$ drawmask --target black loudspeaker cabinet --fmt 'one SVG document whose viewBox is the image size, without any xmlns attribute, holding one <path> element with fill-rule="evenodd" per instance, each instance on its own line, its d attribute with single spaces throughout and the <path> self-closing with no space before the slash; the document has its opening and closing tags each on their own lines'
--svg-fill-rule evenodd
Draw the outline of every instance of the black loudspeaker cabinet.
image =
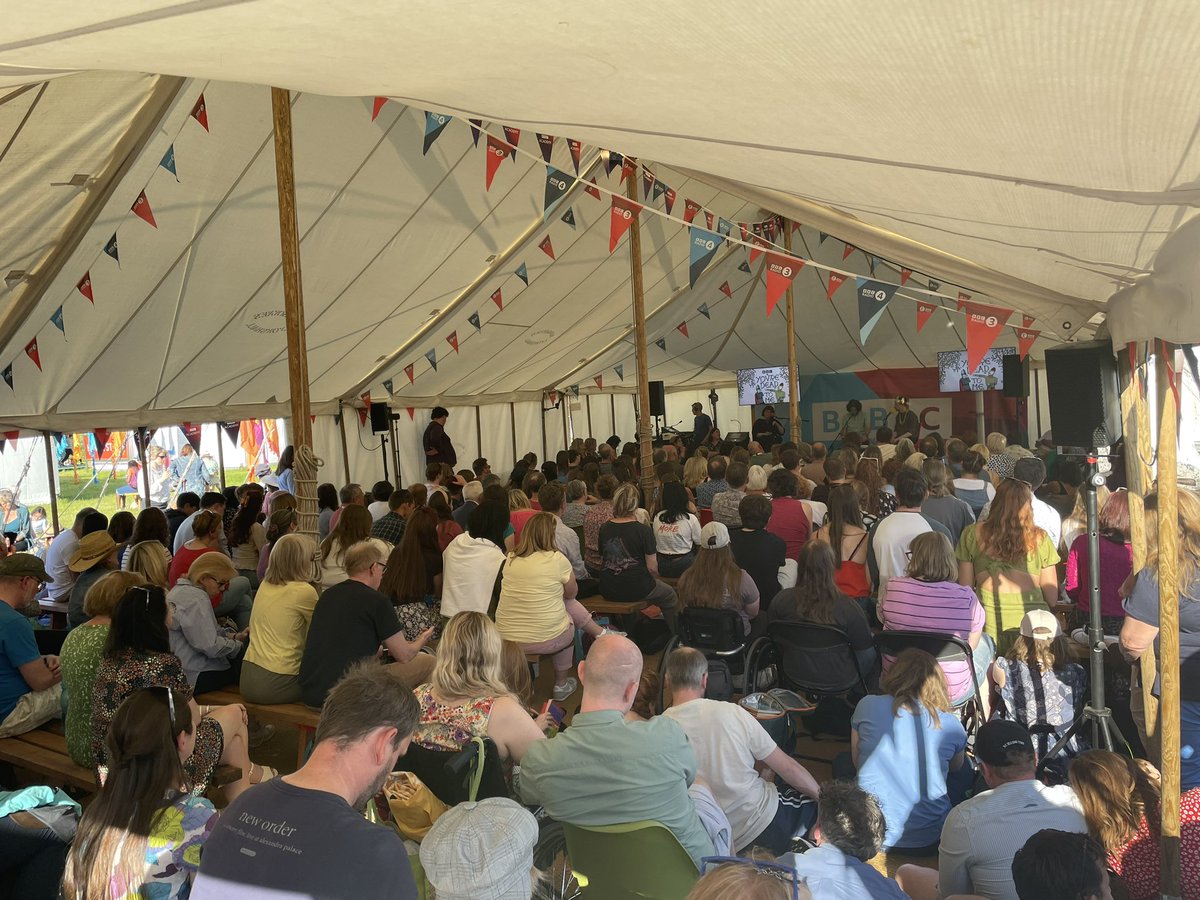
<svg viewBox="0 0 1200 900">
<path fill-rule="evenodd" d="M 378 402 L 372 402 L 369 408 L 372 433 L 384 433 L 389 431 L 391 408 L 386 404 Z"/>
<path fill-rule="evenodd" d="M 1002 357 L 1003 363 L 1003 396 L 1007 398 L 1025 399 L 1030 395 L 1030 370 L 1028 356 L 1023 360 L 1016 354 L 1010 354 Z"/>
<path fill-rule="evenodd" d="M 665 397 L 665 386 L 663 381 L 649 381 L 650 414 L 653 416 L 666 416 Z"/>
<path fill-rule="evenodd" d="M 1045 356 L 1049 408 L 1054 441 L 1058 446 L 1088 448 L 1111 446 L 1121 437 L 1121 425 L 1117 366 L 1111 343 L 1105 340 L 1085 343 L 1070 344 L 1047 350 Z"/>
</svg>

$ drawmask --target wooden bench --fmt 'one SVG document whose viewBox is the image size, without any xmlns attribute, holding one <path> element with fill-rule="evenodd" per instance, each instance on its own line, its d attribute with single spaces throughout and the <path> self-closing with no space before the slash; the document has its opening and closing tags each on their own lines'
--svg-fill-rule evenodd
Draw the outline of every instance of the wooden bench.
<svg viewBox="0 0 1200 900">
<path fill-rule="evenodd" d="M 650 605 L 645 601 L 623 602 L 612 601 L 600 596 L 593 596 L 579 601 L 589 613 L 611 615 L 626 615 L 641 611 Z"/>
<path fill-rule="evenodd" d="M 74 762 L 68 754 L 65 735 L 50 726 L 0 740 L 0 760 L 42 776 L 49 785 L 60 787 L 75 787 L 93 794 L 97 789 L 96 779 L 93 771 Z"/>
<path fill-rule="evenodd" d="M 51 620 L 51 628 L 57 630 L 66 629 L 68 626 L 67 616 L 69 607 L 67 603 L 43 599 L 39 603 L 42 613 L 49 613 Z"/>
<path fill-rule="evenodd" d="M 235 686 L 225 689 L 196 696 L 196 704 L 216 706 L 243 704 L 249 712 L 261 721 L 279 726 L 288 726 L 298 728 L 297 757 L 297 768 L 303 765 L 308 745 L 315 732 L 320 716 L 320 711 L 302 703 L 280 704 L 257 704 L 246 701 Z"/>
</svg>

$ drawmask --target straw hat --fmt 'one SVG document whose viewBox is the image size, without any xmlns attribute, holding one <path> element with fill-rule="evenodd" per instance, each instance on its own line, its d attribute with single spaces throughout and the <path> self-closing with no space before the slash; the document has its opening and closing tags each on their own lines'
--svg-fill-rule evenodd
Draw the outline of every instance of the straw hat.
<svg viewBox="0 0 1200 900">
<path fill-rule="evenodd" d="M 84 536 L 80 541 L 69 561 L 70 570 L 77 573 L 86 571 L 112 554 L 116 549 L 116 543 L 106 531 L 97 531 Z"/>
</svg>

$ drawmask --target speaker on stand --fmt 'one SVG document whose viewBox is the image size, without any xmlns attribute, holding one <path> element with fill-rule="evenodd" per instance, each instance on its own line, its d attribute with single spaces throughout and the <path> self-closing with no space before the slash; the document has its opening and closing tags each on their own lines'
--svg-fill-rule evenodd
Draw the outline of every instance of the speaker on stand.
<svg viewBox="0 0 1200 900">
<path fill-rule="evenodd" d="M 388 451 L 387 447 L 389 437 L 392 433 L 391 426 L 391 409 L 387 404 L 378 402 L 371 402 L 369 409 L 372 433 L 380 436 L 381 443 L 380 447 L 383 459 L 383 480 L 389 480 L 388 467 Z"/>
<path fill-rule="evenodd" d="M 1081 448 L 1086 450 L 1112 446 L 1122 435 L 1116 360 L 1109 341 L 1095 341 L 1085 343 L 1069 344 L 1046 350 L 1045 354 L 1047 389 L 1054 443 L 1059 446 Z"/>
<path fill-rule="evenodd" d="M 663 381 L 649 381 L 649 408 L 650 414 L 654 419 L 654 425 L 657 438 L 661 444 L 662 432 L 660 418 L 665 419 L 666 414 L 665 403 L 665 386 Z"/>
<path fill-rule="evenodd" d="M 1017 419 L 1021 433 L 1023 446 L 1030 447 L 1028 400 L 1030 389 L 1030 368 L 1028 356 L 1022 360 L 1018 354 L 1010 354 L 1002 357 L 1002 367 L 1003 397 L 1016 400 Z"/>
</svg>

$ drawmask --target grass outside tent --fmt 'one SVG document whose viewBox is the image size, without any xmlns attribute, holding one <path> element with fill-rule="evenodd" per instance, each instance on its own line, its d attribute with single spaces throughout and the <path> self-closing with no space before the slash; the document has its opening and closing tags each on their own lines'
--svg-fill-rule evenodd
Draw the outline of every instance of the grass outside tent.
<svg viewBox="0 0 1200 900">
<path fill-rule="evenodd" d="M 70 467 L 59 469 L 59 483 L 60 491 L 58 499 L 60 525 L 64 528 L 70 527 L 76 513 L 88 505 L 111 517 L 119 508 L 116 488 L 126 483 L 127 471 L 125 464 L 118 462 L 116 474 L 112 473 L 111 462 L 97 468 L 93 479 L 90 461 L 86 466 L 81 464 L 77 470 L 78 482 Z M 244 468 L 226 468 L 226 482 L 227 486 L 236 486 L 245 482 L 248 470 Z M 130 498 L 125 507 L 136 515 L 140 508 Z M 36 505 L 44 505 L 48 518 L 52 517 L 49 503 Z"/>
</svg>

